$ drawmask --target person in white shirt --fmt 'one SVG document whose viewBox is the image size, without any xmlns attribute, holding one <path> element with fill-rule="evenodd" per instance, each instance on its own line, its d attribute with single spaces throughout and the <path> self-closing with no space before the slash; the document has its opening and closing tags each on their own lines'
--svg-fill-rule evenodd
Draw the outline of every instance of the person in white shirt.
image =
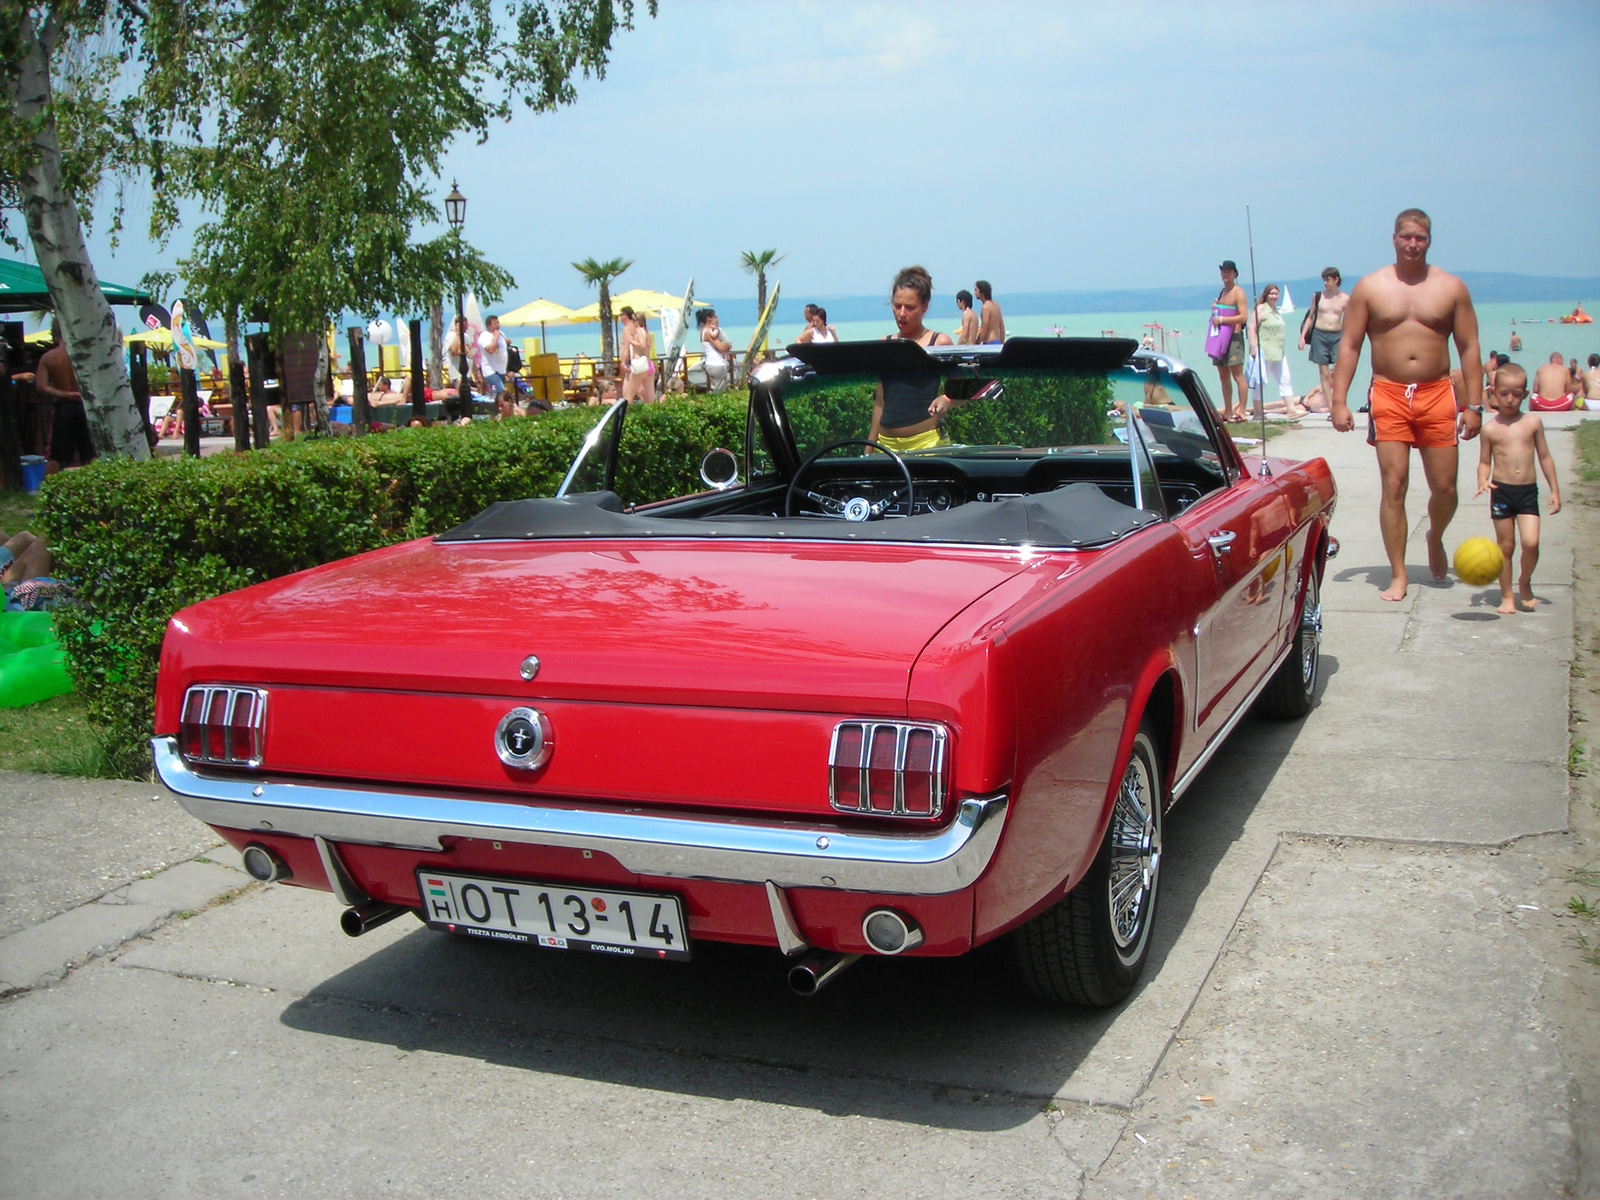
<svg viewBox="0 0 1600 1200">
<path fill-rule="evenodd" d="M 709 389 L 713 392 L 726 392 L 730 384 L 733 348 L 730 341 L 721 333 L 719 319 L 714 309 L 707 308 L 699 311 L 695 316 L 701 328 L 700 334 Z"/>
<path fill-rule="evenodd" d="M 819 306 L 814 306 L 810 322 L 811 336 L 810 341 L 817 344 L 826 344 L 838 342 L 837 333 L 832 326 L 828 324 L 826 310 Z"/>
<path fill-rule="evenodd" d="M 481 351 L 481 366 L 485 389 L 491 398 L 498 397 L 505 387 L 510 347 L 507 339 L 501 331 L 498 315 L 492 315 L 487 318 L 485 331 L 479 335 L 478 344 Z"/>
</svg>

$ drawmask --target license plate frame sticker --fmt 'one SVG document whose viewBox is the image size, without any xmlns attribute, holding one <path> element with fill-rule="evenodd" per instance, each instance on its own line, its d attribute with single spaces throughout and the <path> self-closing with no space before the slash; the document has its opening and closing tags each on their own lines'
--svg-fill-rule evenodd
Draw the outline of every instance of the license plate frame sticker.
<svg viewBox="0 0 1600 1200">
<path fill-rule="evenodd" d="M 415 875 L 425 923 L 431 928 L 468 936 L 520 943 L 561 950 L 579 950 L 671 961 L 689 961 L 691 952 L 681 898 L 669 893 L 643 893 L 418 869 Z"/>
</svg>

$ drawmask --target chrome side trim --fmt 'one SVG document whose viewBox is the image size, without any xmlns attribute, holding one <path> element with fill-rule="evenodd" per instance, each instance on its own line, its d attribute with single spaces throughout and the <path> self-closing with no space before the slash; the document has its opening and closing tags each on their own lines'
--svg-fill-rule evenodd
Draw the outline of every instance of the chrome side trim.
<svg viewBox="0 0 1600 1200">
<path fill-rule="evenodd" d="M 444 837 L 465 837 L 594 850 L 611 856 L 633 873 L 663 877 L 719 880 L 782 887 L 822 887 L 900 895 L 938 895 L 959 891 L 977 880 L 989 864 L 1001 835 L 1010 800 L 1005 794 L 962 800 L 952 823 L 927 835 L 854 832 L 829 824 L 582 808 L 495 800 L 472 796 L 374 790 L 327 784 L 197 775 L 179 755 L 175 738 L 158 736 L 151 741 L 157 777 L 192 815 L 213 826 L 439 852 Z"/>
<path fill-rule="evenodd" d="M 1183 794 L 1221 746 L 1237 724 L 1250 709 L 1254 702 L 1270 682 L 1283 662 L 1288 658 L 1294 647 L 1294 641 L 1292 637 L 1243 702 L 1181 778 L 1173 784 L 1172 798 L 1175 802 Z"/>
<path fill-rule="evenodd" d="M 788 957 L 810 948 L 798 926 L 787 899 L 782 890 L 772 880 L 766 880 L 765 887 L 779 948 Z"/>
</svg>

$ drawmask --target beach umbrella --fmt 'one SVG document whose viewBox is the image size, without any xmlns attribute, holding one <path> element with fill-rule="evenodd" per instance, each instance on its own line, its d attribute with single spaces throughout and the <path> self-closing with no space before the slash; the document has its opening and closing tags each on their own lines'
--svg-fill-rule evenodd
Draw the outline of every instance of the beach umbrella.
<svg viewBox="0 0 1600 1200">
<path fill-rule="evenodd" d="M 169 351 L 173 348 L 173 338 L 170 329 L 164 328 L 125 335 L 124 345 L 139 343 L 152 348 Z M 227 344 L 200 337 L 193 337 L 191 342 L 197 349 L 225 349 Z"/>
<path fill-rule="evenodd" d="M 663 310 L 680 308 L 683 304 L 683 295 L 640 288 L 627 291 L 611 298 L 614 311 L 626 306 L 646 315 L 658 317 Z M 709 307 L 708 302 L 700 301 L 695 303 L 695 307 Z"/>
<path fill-rule="evenodd" d="M 540 298 L 513 310 L 501 316 L 501 326 L 518 327 L 571 324 L 573 310 L 550 300 Z"/>
<path fill-rule="evenodd" d="M 550 324 L 559 325 L 573 325 L 573 310 L 547 299 L 540 298 L 501 316 L 502 327 L 529 327 L 535 324 L 539 325 L 541 346 L 545 346 L 547 341 L 546 326 Z"/>
</svg>

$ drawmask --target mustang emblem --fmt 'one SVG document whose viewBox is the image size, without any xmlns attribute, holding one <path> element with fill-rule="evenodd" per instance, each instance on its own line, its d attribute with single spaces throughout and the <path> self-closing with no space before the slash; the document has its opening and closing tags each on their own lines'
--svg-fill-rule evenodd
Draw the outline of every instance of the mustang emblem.
<svg viewBox="0 0 1600 1200">
<path fill-rule="evenodd" d="M 495 747 L 498 758 L 507 766 L 522 770 L 536 770 L 547 762 L 554 747 L 549 719 L 540 711 L 523 706 L 511 710 L 502 717 L 495 731 Z"/>
</svg>

